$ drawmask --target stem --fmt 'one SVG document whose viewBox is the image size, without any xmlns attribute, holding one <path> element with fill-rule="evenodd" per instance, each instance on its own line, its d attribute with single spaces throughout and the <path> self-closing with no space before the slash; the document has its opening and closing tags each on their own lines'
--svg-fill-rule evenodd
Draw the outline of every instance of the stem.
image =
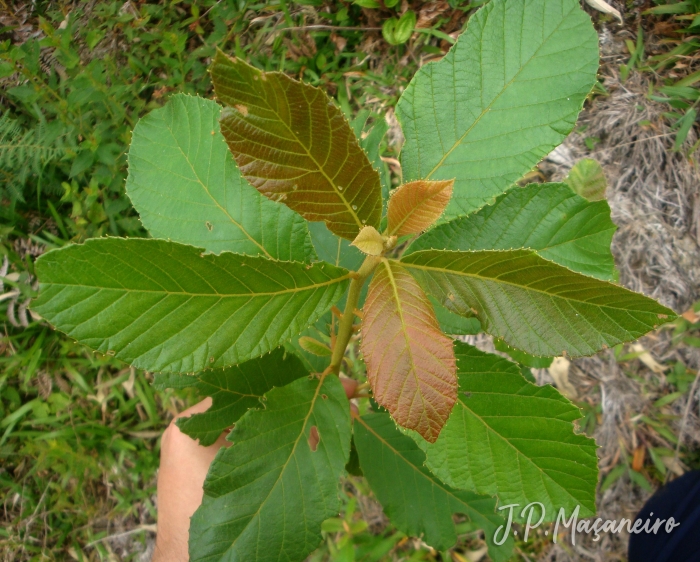
<svg viewBox="0 0 700 562">
<path fill-rule="evenodd" d="M 367 256 L 365 260 L 350 283 L 346 304 L 338 329 L 335 344 L 333 349 L 329 371 L 339 375 L 340 366 L 348 344 L 352 335 L 352 328 L 354 321 L 354 312 L 357 307 L 362 287 L 365 281 L 374 270 L 380 262 L 381 258 L 377 256 Z"/>
</svg>

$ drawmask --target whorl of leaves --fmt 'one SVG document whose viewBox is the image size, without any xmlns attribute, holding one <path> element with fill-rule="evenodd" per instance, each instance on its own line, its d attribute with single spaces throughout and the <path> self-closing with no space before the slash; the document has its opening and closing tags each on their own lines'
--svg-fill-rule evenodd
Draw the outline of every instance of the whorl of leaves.
<svg viewBox="0 0 700 562">
<path fill-rule="evenodd" d="M 157 374 L 158 386 L 189 387 L 213 398 L 210 410 L 179 422 L 183 431 L 209 445 L 228 429 L 232 447 L 221 450 L 209 469 L 202 503 L 190 527 L 190 557 L 201 562 L 245 560 L 301 562 L 322 541 L 321 524 L 340 510 L 338 480 L 345 470 L 363 474 L 396 527 L 445 552 L 457 542 L 455 516 L 484 531 L 491 560 L 503 562 L 512 554 L 512 538 L 499 548 L 492 539 L 503 518 L 495 512 L 496 504 L 542 502 L 550 513 L 580 505 L 587 516 L 594 513 L 597 475 L 595 443 L 573 430 L 580 410 L 551 387 L 530 384 L 519 365 L 452 340 L 448 335 L 485 331 L 496 337 L 496 346 L 524 365 L 548 365 L 556 355 L 582 356 L 637 338 L 675 315 L 651 299 L 618 286 L 609 244 L 614 230 L 599 174 L 581 174 L 566 183 L 518 186 L 514 184 L 567 135 L 596 79 L 599 46 L 594 28 L 577 0 L 491 0 L 472 16 L 466 30 L 443 60 L 423 65 L 401 96 L 396 109 L 406 140 L 401 155 L 404 183 L 390 195 L 379 148 L 387 124 L 380 120 L 365 131 L 366 113 L 351 124 L 322 90 L 218 52 L 211 68 L 217 102 L 179 95 L 143 119 L 134 130 L 127 190 L 153 239 L 98 238 L 47 252 L 35 262 L 41 288 L 32 310 L 77 341 Z M 58 153 L 39 131 L 22 131 L 5 116 L 0 120 L 0 161 L 19 184 Z M 358 332 L 371 395 L 381 412 L 352 415 L 339 373 L 361 376 L 356 356 L 344 354 Z M 31 163 L 22 170 L 13 163 L 20 156 Z"/>
</svg>

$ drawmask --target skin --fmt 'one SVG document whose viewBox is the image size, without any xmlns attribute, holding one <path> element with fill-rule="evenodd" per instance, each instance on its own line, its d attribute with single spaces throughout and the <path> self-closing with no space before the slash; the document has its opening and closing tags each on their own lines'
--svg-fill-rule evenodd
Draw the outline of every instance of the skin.
<svg viewBox="0 0 700 562">
<path fill-rule="evenodd" d="M 210 465 L 219 449 L 233 445 L 225 439 L 229 431 L 223 432 L 214 445 L 205 447 L 181 432 L 175 423 L 177 419 L 206 411 L 212 405 L 212 399 L 208 397 L 176 416 L 162 434 L 160 465 L 157 483 L 158 530 L 155 549 L 152 562 L 185 562 L 189 561 L 188 548 L 188 534 L 190 518 L 201 504 L 203 496 L 203 484 Z M 353 398 L 358 383 L 350 379 L 340 379 L 348 398 Z M 351 411 L 357 413 L 357 407 L 351 403 Z"/>
</svg>

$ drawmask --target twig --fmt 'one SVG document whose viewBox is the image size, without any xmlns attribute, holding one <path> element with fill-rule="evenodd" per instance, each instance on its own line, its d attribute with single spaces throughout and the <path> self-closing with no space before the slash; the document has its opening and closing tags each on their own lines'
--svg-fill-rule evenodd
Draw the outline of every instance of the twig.
<svg viewBox="0 0 700 562">
<path fill-rule="evenodd" d="M 14 290 L 9 292 L 1 294 L 0 297 L 0 302 L 5 301 L 3 300 L 11 299 L 20 295 L 20 291 L 18 290 Z"/>
<path fill-rule="evenodd" d="M 36 517 L 38 511 L 46 496 L 52 481 L 50 480 L 47 484 L 32 514 L 25 523 L 25 532 L 28 533 L 29 529 L 33 522 Z"/>
<path fill-rule="evenodd" d="M 150 525 L 142 525 L 136 528 L 123 532 L 111 535 L 106 536 L 100 539 L 95 540 L 85 545 L 86 548 L 91 547 L 101 542 L 103 542 L 124 537 L 144 531 L 154 533 L 154 535 L 157 531 L 157 524 L 152 524 Z"/>
<path fill-rule="evenodd" d="M 678 436 L 678 441 L 674 455 L 674 466 L 678 461 L 680 448 L 683 442 L 684 434 L 691 407 L 695 399 L 695 395 L 698 384 L 700 380 L 700 370 L 697 373 L 690 391 L 688 401 L 685 408 L 682 424 Z M 665 484 L 671 471 L 667 471 L 664 480 L 664 484 Z"/>
<path fill-rule="evenodd" d="M 201 15 L 199 18 L 200 19 L 208 15 L 211 10 L 219 5 L 222 1 L 223 0 L 219 0 L 214 4 L 202 14 Z"/>
<path fill-rule="evenodd" d="M 290 31 L 320 30 L 335 31 L 381 31 L 382 27 L 370 27 L 352 26 L 344 27 L 328 25 L 314 24 L 314 25 L 283 27 L 275 29 L 271 32 Z"/>
<path fill-rule="evenodd" d="M 643 142 L 661 138 L 674 136 L 674 133 L 668 133 L 639 139 L 625 143 L 599 149 L 588 153 L 590 155 L 598 153 L 605 152 L 624 146 L 635 144 L 639 142 Z"/>
<path fill-rule="evenodd" d="M 353 333 L 354 311 L 357 307 L 359 300 L 361 290 L 365 280 L 370 276 L 379 264 L 381 260 L 375 256 L 367 256 L 350 283 L 345 308 L 339 325 L 338 330 L 334 344 L 329 369 L 337 375 L 339 371 L 348 344 Z"/>
</svg>

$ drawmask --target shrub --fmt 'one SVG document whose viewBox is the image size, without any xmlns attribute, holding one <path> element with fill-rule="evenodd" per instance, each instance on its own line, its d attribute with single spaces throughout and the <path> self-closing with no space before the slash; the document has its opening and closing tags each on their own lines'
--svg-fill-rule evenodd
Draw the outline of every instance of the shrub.
<svg viewBox="0 0 700 562">
<path fill-rule="evenodd" d="M 614 229 L 605 200 L 587 201 L 564 184 L 515 184 L 568 134 L 597 77 L 597 34 L 575 0 L 492 1 L 473 16 L 466 31 L 445 58 L 420 69 L 400 99 L 396 112 L 406 139 L 401 156 L 404 183 L 391 193 L 377 171 L 379 133 L 358 140 L 339 109 L 321 90 L 217 52 L 211 70 L 219 102 L 179 94 L 137 124 L 130 147 L 127 192 L 153 239 L 102 238 L 48 252 L 36 262 L 41 292 L 32 309 L 75 340 L 158 375 L 158 386 L 193 386 L 214 398 L 210 410 L 180 422 L 182 430 L 209 445 L 228 427 L 233 446 L 218 453 L 206 481 L 204 502 L 191 521 L 191 560 L 301 560 L 320 543 L 321 522 L 339 512 L 338 482 L 354 450 L 365 477 L 396 527 L 442 550 L 457 541 L 456 512 L 484 531 L 492 560 L 507 560 L 512 540 L 499 547 L 493 537 L 502 519 L 495 504 L 542 502 L 547 519 L 579 509 L 579 516 L 594 515 L 597 474 L 595 442 L 573 431 L 581 412 L 551 387 L 528 383 L 526 368 L 446 336 L 484 331 L 494 336 L 499 347 L 527 364 L 541 364 L 556 355 L 581 356 L 639 337 L 674 314 L 654 301 L 614 284 L 614 265 L 609 249 Z M 338 375 L 351 364 L 345 353 L 356 331 L 355 318 L 361 318 L 360 345 L 374 402 L 360 404 L 363 415 L 352 413 Z"/>
</svg>

